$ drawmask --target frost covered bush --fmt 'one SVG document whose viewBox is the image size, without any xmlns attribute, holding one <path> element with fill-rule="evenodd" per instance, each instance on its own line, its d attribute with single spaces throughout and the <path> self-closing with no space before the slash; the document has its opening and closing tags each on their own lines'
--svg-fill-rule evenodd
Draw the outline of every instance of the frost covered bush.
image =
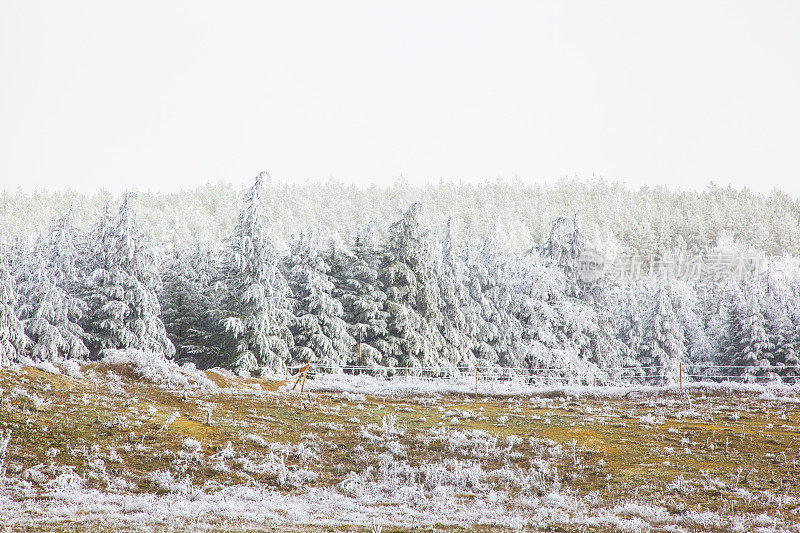
<svg viewBox="0 0 800 533">
<path fill-rule="evenodd" d="M 179 365 L 172 361 L 166 360 L 161 355 L 138 350 L 129 349 L 127 350 L 103 350 L 102 355 L 102 361 L 108 364 L 130 364 L 137 375 L 157 385 L 172 389 L 198 388 L 211 390 L 215 390 L 219 387 L 202 372 L 197 370 L 192 364 Z"/>
</svg>

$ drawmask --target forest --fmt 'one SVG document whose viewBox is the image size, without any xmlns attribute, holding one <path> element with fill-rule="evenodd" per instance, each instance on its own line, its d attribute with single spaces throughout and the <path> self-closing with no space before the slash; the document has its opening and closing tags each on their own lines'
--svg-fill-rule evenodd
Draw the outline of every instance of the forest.
<svg viewBox="0 0 800 533">
<path fill-rule="evenodd" d="M 127 193 L 120 200 L 107 193 L 88 196 L 75 193 L 3 193 L 0 202 L 0 364 L 9 365 L 29 360 L 98 359 L 108 349 L 137 349 L 202 368 L 225 367 L 245 375 L 277 372 L 308 361 L 330 372 L 370 371 L 383 376 L 409 371 L 430 376 L 451 376 L 477 369 L 536 380 L 542 378 L 579 382 L 675 384 L 679 379 L 795 382 L 800 374 L 800 205 L 780 191 L 767 196 L 713 185 L 701 192 L 674 192 L 661 188 L 633 191 L 615 183 L 566 181 L 550 188 L 503 182 L 468 185 L 443 182 L 421 188 L 399 183 L 389 187 L 358 188 L 336 183 L 293 185 L 274 184 L 264 172 L 246 192 L 220 184 L 175 194 Z"/>
</svg>

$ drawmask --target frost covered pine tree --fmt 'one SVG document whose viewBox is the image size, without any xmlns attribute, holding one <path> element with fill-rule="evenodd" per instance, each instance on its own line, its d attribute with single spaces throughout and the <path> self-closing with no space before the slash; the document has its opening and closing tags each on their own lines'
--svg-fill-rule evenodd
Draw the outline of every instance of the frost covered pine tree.
<svg viewBox="0 0 800 533">
<path fill-rule="evenodd" d="M 291 301 L 291 291 L 284 275 L 280 269 L 280 258 L 266 209 L 264 180 L 269 177 L 265 171 L 257 176 L 253 186 L 244 197 L 234 233 L 228 240 L 222 272 L 227 288 L 222 324 L 229 334 L 223 351 L 229 355 L 228 365 L 240 372 L 250 372 L 259 369 L 271 369 L 277 371 L 289 358 L 293 341 L 289 326 L 292 320 Z"/>
<path fill-rule="evenodd" d="M 508 252 L 501 240 L 501 236 L 495 224 L 486 233 L 480 253 L 480 265 L 470 266 L 480 278 L 479 283 L 482 290 L 484 318 L 491 336 L 485 339 L 501 366 L 514 368 L 522 366 L 520 343 L 523 328 L 517 317 L 519 313 L 519 302 L 514 293 Z"/>
<path fill-rule="evenodd" d="M 765 319 L 761 304 L 760 291 L 757 283 L 750 283 L 737 301 L 731 313 L 729 329 L 730 333 L 729 343 L 726 349 L 726 354 L 730 365 L 734 365 L 735 374 L 743 377 L 745 381 L 753 382 L 759 379 L 774 379 L 776 375 L 772 372 L 770 354 L 773 347 L 766 329 Z"/>
<path fill-rule="evenodd" d="M 57 271 L 56 266 L 47 264 L 46 257 L 52 256 L 47 247 L 40 244 L 25 257 L 21 266 L 18 284 L 20 296 L 18 312 L 27 336 L 30 340 L 28 351 L 33 359 L 39 361 L 49 360 L 53 361 L 64 358 L 83 359 L 89 355 L 89 351 L 84 342 L 85 333 L 80 324 L 87 307 L 84 301 L 70 294 L 61 285 L 69 274 Z"/>
<path fill-rule="evenodd" d="M 205 238 L 198 238 L 189 247 L 181 241 L 175 242 L 171 257 L 166 261 L 162 277 L 163 282 L 159 300 L 162 308 L 162 317 L 169 337 L 175 346 L 177 359 L 191 361 L 201 368 L 207 368 L 223 364 L 221 353 L 225 331 L 221 325 L 219 308 L 224 291 L 220 285 L 214 282 L 216 272 L 215 265 L 216 254 L 214 249 Z"/>
<path fill-rule="evenodd" d="M 475 345 L 478 331 L 475 318 L 476 304 L 471 300 L 467 284 L 468 282 L 464 264 L 456 249 L 452 233 L 452 216 L 447 222 L 442 243 L 441 257 L 436 263 L 436 276 L 439 281 L 443 319 L 440 328 L 444 342 L 443 357 L 451 367 L 459 367 L 463 370 L 476 366 Z"/>
<path fill-rule="evenodd" d="M 599 375 L 604 376 L 599 370 L 596 354 L 601 351 L 607 360 L 613 360 L 622 349 L 621 343 L 614 337 L 610 327 L 608 332 L 600 334 L 597 313 L 587 302 L 567 295 L 568 276 L 559 268 L 541 257 L 534 247 L 517 262 L 514 278 L 515 293 L 520 302 L 518 316 L 522 325 L 522 344 L 524 357 L 522 363 L 525 367 L 538 370 L 537 375 L 553 376 L 590 382 Z"/>
<path fill-rule="evenodd" d="M 475 332 L 473 339 L 475 362 L 479 367 L 486 369 L 498 368 L 500 363 L 500 357 L 494 346 L 499 334 L 497 325 L 492 321 L 496 312 L 494 303 L 489 297 L 490 288 L 495 284 L 490 277 L 488 269 L 482 260 L 480 252 L 480 247 L 471 233 L 467 238 L 464 249 L 464 262 L 467 272 L 466 287 L 469 293 L 470 300 L 474 303 L 474 312 L 467 313 L 466 318 Z"/>
<path fill-rule="evenodd" d="M 96 356 L 105 348 L 131 348 L 156 353 L 168 358 L 174 357 L 175 349 L 168 337 L 160 315 L 161 311 L 157 295 L 160 280 L 154 256 L 148 241 L 137 220 L 133 204 L 133 193 L 126 193 L 117 214 L 111 219 L 106 208 L 98 224 L 90 234 L 90 241 L 86 247 L 87 255 L 84 260 L 90 272 L 86 278 L 84 289 L 89 310 L 84 320 L 84 327 L 92 355 Z"/>
<path fill-rule="evenodd" d="M 48 267 L 53 274 L 56 283 L 69 294 L 77 298 L 80 290 L 80 244 L 81 236 L 75 227 L 75 217 L 73 208 L 71 205 L 66 213 L 61 217 L 52 222 L 45 253 Z"/>
<path fill-rule="evenodd" d="M 294 338 L 293 357 L 294 362 L 311 362 L 324 365 L 334 372 L 341 371 L 352 357 L 355 341 L 348 331 L 347 325 L 343 318 L 343 308 L 341 302 L 333 297 L 334 286 L 329 267 L 320 253 L 311 235 L 301 234 L 292 244 L 291 253 L 288 260 L 288 279 L 295 303 L 294 314 L 290 328 Z"/>
<path fill-rule="evenodd" d="M 379 279 L 379 255 L 368 233 L 363 232 L 356 237 L 351 254 L 339 254 L 335 260 L 336 266 L 336 284 L 335 295 L 341 301 L 343 308 L 343 317 L 348 326 L 348 331 L 357 343 L 354 352 L 353 363 L 359 366 L 376 367 L 390 367 L 395 365 L 396 360 L 387 356 L 389 350 L 386 345 L 387 329 L 386 295 Z"/>
<path fill-rule="evenodd" d="M 515 295 L 519 303 L 519 309 L 517 315 L 521 325 L 522 350 L 514 366 L 537 370 L 535 377 L 551 375 L 552 369 L 558 369 L 557 374 L 562 376 L 562 370 L 571 374 L 577 361 L 577 357 L 568 357 L 558 333 L 561 318 L 558 306 L 559 300 L 563 297 L 566 279 L 560 270 L 544 264 L 536 249 L 531 249 L 516 262 L 513 274 L 513 283 Z"/>
<path fill-rule="evenodd" d="M 543 257 L 547 258 L 564 273 L 566 282 L 566 295 L 572 297 L 583 297 L 584 289 L 580 274 L 580 267 L 579 262 L 585 250 L 585 241 L 578 225 L 578 217 L 579 213 L 575 213 L 572 219 L 563 216 L 558 218 L 552 223 L 549 235 L 541 250 Z"/>
<path fill-rule="evenodd" d="M 687 349 L 684 329 L 678 317 L 671 285 L 669 280 L 659 280 L 653 299 L 650 325 L 647 336 L 646 351 L 649 355 L 645 369 L 651 380 L 657 383 L 673 384 L 679 382 L 679 370 L 680 364 L 686 353 Z"/>
<path fill-rule="evenodd" d="M 198 276 L 192 267 L 189 257 L 189 253 L 182 241 L 174 239 L 171 254 L 164 264 L 161 275 L 162 283 L 159 293 L 159 300 L 162 312 L 161 316 L 170 340 L 176 348 L 176 359 L 180 360 L 186 357 L 185 345 L 187 344 L 188 334 L 192 324 L 198 321 L 193 305 L 193 297 L 197 290 L 196 284 Z"/>
<path fill-rule="evenodd" d="M 785 347 L 782 352 L 781 357 L 781 363 L 783 367 L 781 375 L 792 383 L 797 383 L 800 376 L 800 285 L 799 280 L 794 280 L 789 295 L 787 302 L 787 315 L 788 320 L 783 333 Z"/>
<path fill-rule="evenodd" d="M 6 256 L 0 245 L 0 368 L 18 361 L 28 342 L 23 325 L 18 316 L 16 308 L 17 298 L 15 282 Z"/>
<path fill-rule="evenodd" d="M 73 213 L 71 207 L 63 216 L 53 221 L 47 237 L 40 237 L 35 248 L 24 255 L 18 269 L 19 314 L 30 342 L 28 351 L 34 360 L 54 360 L 62 358 L 85 358 L 90 354 L 84 342 L 85 335 L 80 323 L 88 307 L 78 294 L 79 288 L 77 237 L 73 225 Z"/>
<path fill-rule="evenodd" d="M 793 377 L 797 375 L 798 363 L 797 344 L 797 300 L 792 298 L 790 281 L 783 277 L 772 279 L 768 276 L 766 280 L 767 285 L 766 290 L 762 292 L 763 296 L 762 307 L 765 319 L 765 328 L 769 340 L 772 347 L 769 354 L 769 358 L 772 368 L 769 374 L 772 379 L 789 378 L 790 383 Z"/>
<path fill-rule="evenodd" d="M 396 358 L 401 366 L 439 370 L 440 366 L 439 352 L 443 343 L 438 329 L 441 319 L 440 297 L 431 262 L 428 232 L 423 223 L 423 209 L 421 203 L 414 203 L 401 219 L 392 224 L 389 231 L 389 242 L 385 250 L 381 281 L 385 287 L 387 298 L 388 327 L 387 346 L 390 355 Z"/>
<path fill-rule="evenodd" d="M 645 365 L 652 363 L 649 358 L 647 346 L 645 317 L 647 306 L 652 297 L 648 292 L 650 287 L 642 282 L 636 281 L 626 288 L 623 295 L 619 298 L 616 308 L 618 339 L 625 345 L 626 363 L 621 369 L 621 377 L 638 380 L 643 378 L 645 374 L 642 368 L 643 360 Z"/>
</svg>

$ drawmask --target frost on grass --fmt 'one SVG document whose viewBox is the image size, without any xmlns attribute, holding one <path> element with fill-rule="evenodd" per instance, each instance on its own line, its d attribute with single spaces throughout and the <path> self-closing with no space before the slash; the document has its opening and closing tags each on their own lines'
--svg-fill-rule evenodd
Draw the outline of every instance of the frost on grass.
<svg viewBox="0 0 800 533">
<path fill-rule="evenodd" d="M 116 358 L 84 370 L 85 379 L 64 382 L 65 390 L 12 371 L 1 375 L 0 416 L 10 429 L 0 429 L 0 524 L 49 530 L 65 525 L 72 529 L 157 530 L 167 524 L 176 529 L 263 529 L 265 524 L 288 530 L 325 526 L 347 528 L 436 528 L 484 526 L 489 529 L 633 530 L 797 531 L 799 501 L 788 481 L 770 480 L 771 471 L 798 473 L 800 439 L 777 437 L 800 435 L 794 390 L 786 388 L 719 393 L 713 388 L 697 393 L 691 402 L 665 388 L 642 389 L 634 399 L 614 394 L 550 394 L 525 398 L 485 398 L 465 404 L 464 396 L 422 392 L 376 397 L 359 392 L 299 394 L 246 387 L 251 381 L 233 377 L 229 388 L 193 388 L 191 396 L 172 387 L 187 369 L 126 359 L 131 366 L 151 369 L 147 382 L 131 382 L 144 371 L 121 372 Z M 651 439 L 639 449 L 633 481 L 624 477 L 618 455 L 645 438 Z M 735 468 L 698 473 L 684 464 L 715 465 L 728 457 L 754 466 L 737 473 Z M 747 446 L 760 432 L 770 434 L 756 457 Z M 214 406 L 214 425 L 207 424 L 204 408 Z M 710 494 L 725 504 L 709 509 Z M 611 432 L 616 443 L 604 440 L 603 432 Z M 751 427 L 767 415 L 771 423 Z M 611 495 L 614 486 L 626 490 Z"/>
</svg>

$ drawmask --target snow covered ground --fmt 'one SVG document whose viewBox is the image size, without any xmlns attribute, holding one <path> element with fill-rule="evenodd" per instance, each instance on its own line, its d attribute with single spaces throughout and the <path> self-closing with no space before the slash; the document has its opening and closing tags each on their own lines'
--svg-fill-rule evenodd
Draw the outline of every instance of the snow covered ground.
<svg viewBox="0 0 800 533">
<path fill-rule="evenodd" d="M 552 526 L 567 531 L 650 531 L 800 531 L 800 387 L 694 383 L 682 393 L 669 387 L 535 387 L 510 383 L 479 383 L 479 399 L 474 399 L 474 383 L 334 376 L 309 380 L 302 395 L 278 381 L 240 378 L 224 371 L 202 372 L 134 352 L 117 352 L 98 364 L 23 366 L 0 371 L 0 523 L 13 530 L 61 531 L 78 529 L 155 530 L 212 530 L 311 529 L 322 525 L 363 530 L 526 530 Z"/>
</svg>

